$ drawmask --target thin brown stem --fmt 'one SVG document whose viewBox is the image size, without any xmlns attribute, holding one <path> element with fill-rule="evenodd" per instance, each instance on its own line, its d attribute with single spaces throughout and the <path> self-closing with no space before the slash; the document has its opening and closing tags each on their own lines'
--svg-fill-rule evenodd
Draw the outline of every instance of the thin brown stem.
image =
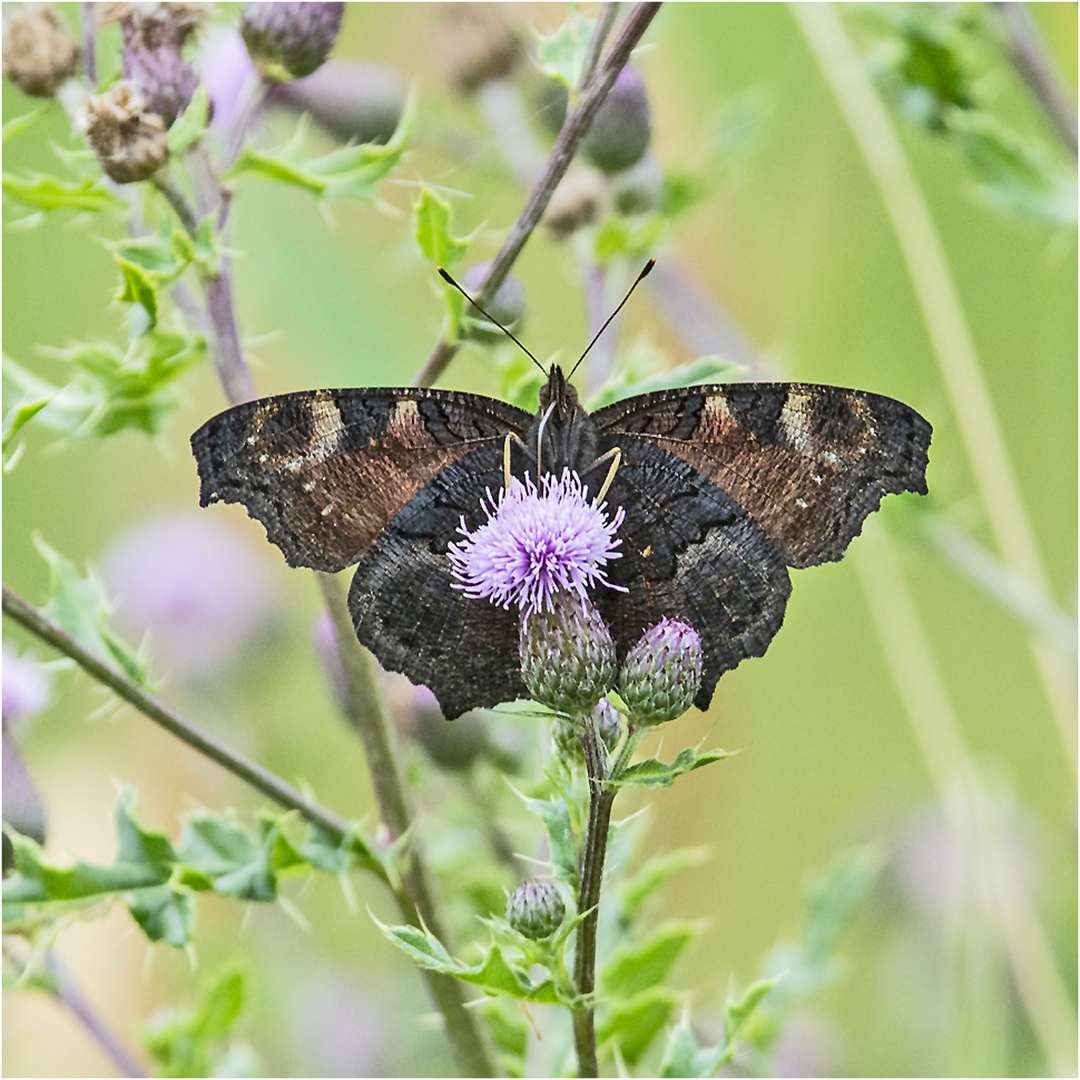
<svg viewBox="0 0 1080 1080">
<path fill-rule="evenodd" d="M 554 192 L 569 166 L 596 113 L 637 44 L 660 8 L 660 3 L 638 3 L 631 12 L 596 73 L 584 90 L 578 107 L 567 117 L 544 171 L 492 263 L 490 273 L 475 297 L 482 306 L 489 304 L 538 224 Z M 458 350 L 458 343 L 444 339 L 440 341 L 415 380 L 415 386 L 430 386 L 438 379 Z"/>
</svg>

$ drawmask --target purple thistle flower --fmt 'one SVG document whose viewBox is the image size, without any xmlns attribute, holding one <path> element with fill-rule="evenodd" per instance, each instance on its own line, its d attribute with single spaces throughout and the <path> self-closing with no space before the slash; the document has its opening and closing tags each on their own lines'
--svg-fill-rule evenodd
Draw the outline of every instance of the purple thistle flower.
<svg viewBox="0 0 1080 1080">
<path fill-rule="evenodd" d="M 578 475 L 566 468 L 560 477 L 543 475 L 539 492 L 529 476 L 523 483 L 515 479 L 494 498 L 488 493 L 487 522 L 471 533 L 462 521 L 459 531 L 465 540 L 449 546 L 449 554 L 459 585 L 471 598 L 486 598 L 505 609 L 516 603 L 525 621 L 537 611 L 553 611 L 552 597 L 559 592 L 573 592 L 585 603 L 588 589 L 598 582 L 612 588 L 622 589 L 607 582 L 604 567 L 608 560 L 619 557 L 615 535 L 625 516 L 621 507 L 608 519 L 604 505 L 592 505 Z"/>
<path fill-rule="evenodd" d="M 41 711 L 49 703 L 50 691 L 49 679 L 42 665 L 24 656 L 20 656 L 5 643 L 2 650 L 2 715 L 4 724 L 31 716 Z"/>
</svg>

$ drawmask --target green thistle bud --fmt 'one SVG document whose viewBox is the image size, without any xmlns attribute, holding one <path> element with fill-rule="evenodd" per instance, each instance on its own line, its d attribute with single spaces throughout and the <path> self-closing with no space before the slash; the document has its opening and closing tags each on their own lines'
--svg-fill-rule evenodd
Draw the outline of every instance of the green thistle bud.
<svg viewBox="0 0 1080 1080">
<path fill-rule="evenodd" d="M 551 936 L 561 925 L 565 912 L 565 906 L 559 891 L 552 883 L 538 880 L 523 883 L 508 899 L 505 913 L 507 922 L 520 934 L 533 940 L 541 940 Z"/>
<path fill-rule="evenodd" d="M 585 762 L 584 751 L 579 738 L 580 724 L 571 718 L 563 716 L 556 716 L 553 721 L 552 728 L 552 742 L 553 750 L 556 756 L 570 766 L 583 766 Z"/>
<path fill-rule="evenodd" d="M 702 676 L 702 647 L 700 637 L 692 627 L 685 623 L 665 618 L 645 632 L 641 639 L 629 650 L 619 675 L 619 693 L 627 707 L 631 724 L 638 726 L 650 726 L 671 720 L 683 714 L 691 705 L 699 689 Z"/>
<path fill-rule="evenodd" d="M 612 182 L 612 195 L 615 208 L 620 215 L 627 216 L 644 214 L 659 208 L 663 202 L 665 182 L 661 167 L 655 158 L 649 154 L 637 164 L 618 175 Z"/>
<path fill-rule="evenodd" d="M 594 721 L 601 740 L 609 753 L 613 752 L 620 742 L 622 735 L 621 717 L 613 705 L 605 698 L 598 703 L 594 711 Z"/>
<path fill-rule="evenodd" d="M 543 215 L 542 221 L 556 239 L 564 239 L 578 230 L 591 224 L 597 219 L 600 207 L 605 195 L 605 182 L 593 169 L 571 167 L 553 194 Z"/>
<path fill-rule="evenodd" d="M 522 619 L 519 646 L 523 681 L 535 700 L 555 710 L 571 714 L 580 714 L 592 709 L 615 683 L 615 646 L 609 630 L 595 607 L 575 594 L 563 592 L 552 596 L 551 610 L 542 609 Z"/>
<path fill-rule="evenodd" d="M 120 81 L 103 94 L 89 97 L 79 111 L 77 120 L 107 175 L 117 183 L 124 184 L 145 180 L 165 164 L 169 155 L 165 126 L 160 116 L 148 111 L 142 94 L 134 84 Z"/>
<path fill-rule="evenodd" d="M 635 72 L 627 65 L 621 71 L 614 85 L 597 112 L 590 128 L 582 143 L 582 149 L 587 159 L 605 173 L 615 173 L 628 168 L 641 160 L 648 149 L 651 137 L 651 125 L 650 110 L 644 85 Z"/>
<path fill-rule="evenodd" d="M 54 96 L 60 85 L 75 74 L 78 66 L 78 48 L 66 24 L 51 6 L 36 6 L 7 4 L 4 13 L 2 60 L 3 74 L 24 93 L 30 96 L 48 98 Z"/>
<path fill-rule="evenodd" d="M 253 2 L 246 5 L 241 17 L 240 31 L 250 56 L 257 66 L 275 77 L 304 77 L 316 71 L 326 60 L 338 37 L 344 11 L 344 3 L 320 2 L 283 2 L 279 3 Z"/>
</svg>

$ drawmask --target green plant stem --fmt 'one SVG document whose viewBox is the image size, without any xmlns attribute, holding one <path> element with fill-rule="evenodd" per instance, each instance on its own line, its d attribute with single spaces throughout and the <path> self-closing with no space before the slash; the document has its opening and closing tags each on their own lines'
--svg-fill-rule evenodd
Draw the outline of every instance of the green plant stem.
<svg viewBox="0 0 1080 1080">
<path fill-rule="evenodd" d="M 344 842 L 348 833 L 348 823 L 333 812 L 312 801 L 276 775 L 240 753 L 170 708 L 128 676 L 95 657 L 58 625 L 4 584 L 3 589 L 3 612 L 38 638 L 72 659 L 95 679 L 187 745 L 211 759 L 280 805 L 296 811 L 306 820 L 322 829 L 338 843 Z"/>
<path fill-rule="evenodd" d="M 997 1 L 990 5 L 1004 27 L 1011 60 L 1017 71 L 1045 111 L 1059 137 L 1075 158 L 1078 152 L 1078 133 L 1077 114 L 1060 73 L 1050 56 L 1028 5 L 1023 3 Z"/>
<path fill-rule="evenodd" d="M 606 785 L 606 753 L 590 716 L 580 737 L 584 751 L 589 789 L 589 816 L 579 874 L 577 905 L 578 914 L 588 913 L 578 928 L 576 941 L 574 986 L 576 994 L 585 1000 L 572 1009 L 573 1029 L 580 1077 L 595 1077 L 599 1076 L 596 1046 L 593 995 L 595 989 L 596 939 L 600 898 L 612 807 L 616 790 Z"/>
<path fill-rule="evenodd" d="M 840 16 L 830 4 L 790 4 L 790 8 L 835 97 L 838 106 L 878 188 L 908 270 L 987 516 L 1006 566 L 1028 580 L 1048 598 L 1053 595 L 958 292 L 940 238 L 895 128 L 871 81 Z M 1031 637 L 1030 644 L 1075 781 L 1077 769 L 1076 697 L 1075 669 L 1068 655 L 1042 637 Z"/>
<path fill-rule="evenodd" d="M 584 90 L 578 107 L 568 115 L 545 168 L 492 264 L 487 279 L 474 297 L 481 307 L 489 304 L 538 224 L 555 190 L 568 168 L 595 115 L 636 45 L 662 5 L 653 2 L 636 4 L 604 59 Z M 442 338 L 415 380 L 416 386 L 430 386 L 438 379 L 458 350 L 458 343 Z"/>
</svg>

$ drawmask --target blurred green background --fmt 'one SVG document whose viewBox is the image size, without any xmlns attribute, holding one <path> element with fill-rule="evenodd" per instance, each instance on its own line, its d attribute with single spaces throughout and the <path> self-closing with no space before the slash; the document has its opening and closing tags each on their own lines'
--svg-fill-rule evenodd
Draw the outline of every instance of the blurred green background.
<svg viewBox="0 0 1080 1080">
<path fill-rule="evenodd" d="M 709 714 L 692 713 L 663 732 L 665 757 L 699 741 L 742 752 L 645 798 L 621 797 L 617 817 L 649 804 L 645 853 L 702 845 L 710 855 L 665 895 L 664 915 L 706 920 L 702 938 L 675 972 L 697 1015 L 715 1015 L 732 982 L 748 984 L 775 942 L 798 936 L 808 883 L 849 845 L 878 842 L 886 868 L 841 944 L 843 973 L 804 1006 L 792 1036 L 794 1073 L 1036 1075 L 1052 1067 L 1010 954 L 1025 926 L 1040 927 L 1052 966 L 1037 970 L 1044 1018 L 1076 998 L 1075 653 L 1059 666 L 1057 715 L 1032 652 L 1035 631 L 941 551 L 934 529 L 959 530 L 997 558 L 995 539 L 914 290 L 880 194 L 790 9 L 774 4 L 673 4 L 662 8 L 635 63 L 653 104 L 653 152 L 665 169 L 704 170 L 704 195 L 655 250 L 662 268 L 686 277 L 752 342 L 756 376 L 828 383 L 886 393 L 915 407 L 934 424 L 928 499 L 890 499 L 842 563 L 796 573 L 784 627 L 766 655 L 723 677 Z M 444 80 L 447 9 L 427 4 L 350 4 L 335 55 L 387 64 L 420 87 L 420 121 L 414 150 L 380 189 L 381 205 L 334 202 L 327 212 L 304 193 L 252 179 L 237 192 L 232 237 L 237 308 L 261 393 L 327 386 L 401 385 L 411 381 L 439 337 L 443 310 L 432 272 L 413 242 L 409 212 L 421 179 L 453 193 L 456 233 L 476 233 L 468 261 L 490 258 L 525 200 L 478 102 L 453 97 Z M 892 116 L 946 253 L 1051 589 L 1049 603 L 1075 619 L 1077 554 L 1077 297 L 1075 228 L 1031 222 L 986 205 L 956 149 Z M 433 1075 L 451 1072 L 415 973 L 379 936 L 363 908 L 392 919 L 386 898 L 355 876 L 356 907 L 326 878 L 289 893 L 310 929 L 277 906 L 248 912 L 220 898 L 199 898 L 199 971 L 208 972 L 240 946 L 253 971 L 253 1007 L 244 1029 L 270 1075 L 362 1071 Z M 154 664 L 162 696 L 347 817 L 374 821 L 360 748 L 338 716 L 310 644 L 320 601 L 310 575 L 289 570 L 240 508 L 215 507 L 265 568 L 272 629 L 226 678 L 198 687 Z M 4 481 L 4 581 L 35 603 L 46 597 L 47 569 L 32 545 L 35 532 L 78 564 L 98 562 L 119 537 L 153 518 L 201 512 L 188 435 L 225 404 L 209 365 L 185 378 L 182 404 L 157 440 L 133 433 L 60 447 L 31 423 L 23 457 Z M 75 673 L 57 674 L 51 708 L 18 735 L 49 816 L 49 851 L 57 858 L 110 859 L 116 784 L 136 785 L 145 821 L 175 836 L 179 814 L 198 806 L 251 813 L 259 799 Z M 4 235 L 4 353 L 55 378 L 61 368 L 40 349 L 124 335 L 115 268 L 98 241 L 105 224 L 60 213 Z M 56 946 L 76 979 L 127 1043 L 160 1006 L 185 1001 L 200 978 L 185 954 L 148 946 L 122 910 L 65 929 Z M 539 358 L 576 356 L 587 333 L 576 249 L 537 232 L 515 269 L 529 296 L 524 338 Z M 111 1066 L 68 1015 L 43 995 L 5 992 L 5 1074 L 109 1076 Z M 619 343 L 649 342 L 673 365 L 692 359 L 683 311 L 646 282 L 620 320 Z M 966 845 L 949 826 L 972 804 L 956 759 L 933 755 L 941 717 L 909 708 L 936 676 L 986 792 Z M 1062 154 L 1040 108 L 1006 64 L 981 75 L 996 117 Z M 55 169 L 50 143 L 70 144 L 70 123 L 60 110 L 6 147 L 5 170 Z M 1060 70 L 1076 73 L 1077 5 L 1035 4 L 1031 9 Z M 979 844 L 988 844 L 1031 909 L 1015 926 L 987 897 Z M 489 394 L 494 381 L 481 350 L 465 349 L 439 384 Z M 561 5 L 522 5 L 504 11 L 514 24 L 551 31 L 567 14 Z M 841 10 L 850 32 L 870 52 L 881 26 L 864 9 Z M 716 156 L 719 134 L 739 108 L 753 116 L 751 135 Z M 440 777 L 418 790 L 422 827 L 453 783 Z M 908 646 L 928 643 L 933 673 L 877 632 L 884 623 Z M 318 1057 L 345 1029 L 359 1044 L 345 1061 Z M 5 122 L 30 107 L 4 82 Z M 5 639 L 52 659 L 5 622 Z M 902 618 L 905 598 L 915 606 L 924 640 Z M 265 136 L 282 141 L 293 121 L 278 117 Z M 986 840 L 987 806 L 999 830 Z"/>
</svg>

